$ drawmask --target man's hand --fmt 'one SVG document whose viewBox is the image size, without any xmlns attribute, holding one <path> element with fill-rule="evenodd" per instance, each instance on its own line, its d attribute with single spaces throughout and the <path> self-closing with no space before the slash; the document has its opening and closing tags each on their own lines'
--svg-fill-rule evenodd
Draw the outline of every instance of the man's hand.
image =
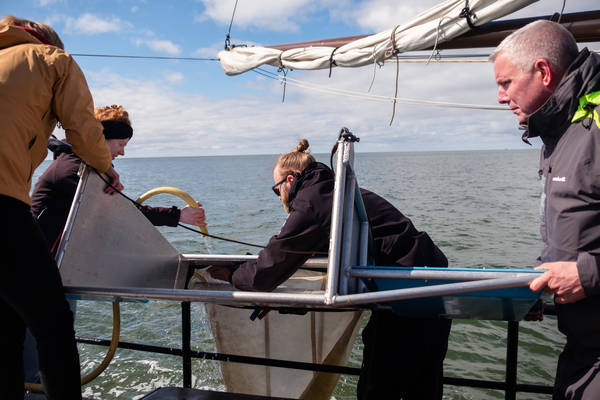
<svg viewBox="0 0 600 400">
<path fill-rule="evenodd" d="M 534 269 L 547 270 L 542 275 L 535 279 L 530 284 L 531 291 L 538 291 L 543 290 L 550 293 L 554 293 L 555 297 L 555 302 L 559 304 L 564 304 L 576 302 L 586 297 L 585 296 L 579 277 L 577 266 L 577 262 L 556 262 L 544 263 Z"/>
<path fill-rule="evenodd" d="M 113 187 L 120 191 L 122 191 L 124 187 L 123 186 L 120 181 L 120 179 L 119 174 L 115 171 L 113 167 L 111 166 L 106 172 L 106 174 L 111 181 L 112 187 L 108 185 L 105 187 L 104 192 L 112 195 L 117 192 L 113 188 Z"/>
<path fill-rule="evenodd" d="M 197 203 L 199 208 L 193 208 L 189 206 L 186 206 L 182 209 L 181 209 L 179 222 L 192 225 L 201 226 L 206 226 L 205 216 L 205 212 L 200 203 Z"/>
</svg>

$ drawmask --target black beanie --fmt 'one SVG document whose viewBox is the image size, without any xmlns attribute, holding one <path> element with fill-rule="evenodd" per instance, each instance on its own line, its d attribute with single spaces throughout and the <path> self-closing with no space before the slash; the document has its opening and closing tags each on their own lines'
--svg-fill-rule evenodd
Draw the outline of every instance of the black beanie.
<svg viewBox="0 0 600 400">
<path fill-rule="evenodd" d="M 131 126 L 123 122 L 115 121 L 111 120 L 101 121 L 103 128 L 103 133 L 106 139 L 128 139 L 132 137 L 133 133 Z"/>
</svg>

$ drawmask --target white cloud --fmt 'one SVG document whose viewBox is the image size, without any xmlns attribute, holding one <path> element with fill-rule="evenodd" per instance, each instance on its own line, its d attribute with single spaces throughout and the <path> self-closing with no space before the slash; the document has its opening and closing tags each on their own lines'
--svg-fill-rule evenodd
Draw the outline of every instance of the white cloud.
<svg viewBox="0 0 600 400">
<path fill-rule="evenodd" d="M 421 12 L 426 10 L 438 4 L 440 0 L 422 0 L 418 2 L 400 2 L 396 0 L 371 0 L 364 1 L 353 7 L 332 15 L 338 15 L 348 22 L 357 24 L 366 31 L 377 32 L 392 28 L 397 25 L 406 22 Z"/>
<path fill-rule="evenodd" d="M 145 39 L 138 39 L 133 42 L 138 46 L 144 45 L 157 52 L 162 53 L 166 53 L 172 55 L 177 55 L 181 53 L 181 47 L 169 40 Z"/>
<path fill-rule="evenodd" d="M 137 6 L 132 6 L 130 10 L 131 10 L 132 13 L 137 13 L 135 12 L 139 11 L 139 7 Z"/>
<path fill-rule="evenodd" d="M 237 6 L 234 20 L 235 26 L 244 28 L 253 27 L 278 31 L 297 31 L 300 27 L 298 22 L 319 7 L 319 2 L 312 0 L 254 0 Z M 198 17 L 196 17 L 196 21 L 200 22 L 211 19 L 223 25 L 229 25 L 234 7 L 236 1 L 212 0 L 201 0 L 205 7 L 204 13 Z"/>
<path fill-rule="evenodd" d="M 246 85 L 262 91 L 215 101 L 208 100 L 201 95 L 182 92 L 165 83 L 140 79 L 129 80 L 102 70 L 102 72 L 88 75 L 96 105 L 120 103 L 130 112 L 136 133 L 135 139 L 128 147 L 128 156 L 186 156 L 232 154 L 272 154 L 288 151 L 303 137 L 309 138 L 313 152 L 328 152 L 334 142 L 341 127 L 346 126 L 361 138 L 357 151 L 402 151 L 501 148 L 523 148 L 514 117 L 510 112 L 452 109 L 398 104 L 393 125 L 389 126 L 392 109 L 392 102 L 377 102 L 309 91 L 290 85 L 286 89 L 286 101 L 282 105 L 282 85 L 259 76 L 246 81 Z M 401 65 L 399 96 L 428 100 L 495 105 L 495 88 L 490 65 Z M 326 70 L 308 73 L 292 72 L 291 77 L 330 87 L 366 91 L 372 79 L 372 69 L 347 69 L 335 68 L 330 80 Z M 394 92 L 395 68 L 392 64 L 378 71 L 372 93 L 391 97 Z"/>
<path fill-rule="evenodd" d="M 166 73 L 165 74 L 165 79 L 169 82 L 173 84 L 178 84 L 184 81 L 184 76 L 182 73 L 178 72 L 168 72 Z"/>
<path fill-rule="evenodd" d="M 76 19 L 71 17 L 67 17 L 65 31 L 69 33 L 98 34 L 112 32 L 120 32 L 125 28 L 129 28 L 131 25 L 127 22 L 123 21 L 118 18 L 103 19 L 93 14 L 86 13 Z"/>
<path fill-rule="evenodd" d="M 39 0 L 38 2 L 39 6 L 44 7 L 54 4 L 58 2 L 60 2 L 63 0 Z"/>
</svg>

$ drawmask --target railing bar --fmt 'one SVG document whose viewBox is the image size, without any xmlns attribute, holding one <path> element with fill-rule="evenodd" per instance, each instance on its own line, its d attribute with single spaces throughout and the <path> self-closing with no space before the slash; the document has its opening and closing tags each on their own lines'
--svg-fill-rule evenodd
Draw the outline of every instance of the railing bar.
<svg viewBox="0 0 600 400">
<path fill-rule="evenodd" d="M 294 368 L 297 366 L 303 366 L 295 369 L 311 370 L 323 372 L 337 373 L 347 375 L 360 375 L 360 368 L 304 363 L 281 360 L 273 360 L 256 357 L 251 357 L 199 351 L 190 351 L 191 357 L 219 361 L 224 361 L 244 363 L 260 365 L 275 366 L 285 368 Z M 446 385 L 460 386 L 489 389 L 504 390 L 506 386 L 506 382 L 491 381 L 452 377 L 444 377 L 442 382 Z M 168 355 L 182 356 L 182 349 L 141 344 L 128 342 L 119 342 L 118 347 L 123 349 L 144 351 Z M 528 384 L 516 384 L 517 392 L 537 393 L 544 394 L 551 394 L 553 390 L 552 386 L 547 386 Z M 88 338 L 76 337 L 77 342 L 94 345 L 109 346 L 111 341 L 103 339 Z"/>
</svg>

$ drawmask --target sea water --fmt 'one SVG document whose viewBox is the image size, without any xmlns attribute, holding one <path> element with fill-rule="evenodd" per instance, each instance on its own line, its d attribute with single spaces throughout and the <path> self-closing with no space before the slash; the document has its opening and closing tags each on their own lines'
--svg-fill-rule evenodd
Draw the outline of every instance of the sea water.
<svg viewBox="0 0 600 400">
<path fill-rule="evenodd" d="M 538 173 L 539 149 L 523 150 L 392 153 L 355 153 L 355 167 L 359 185 L 382 195 L 412 220 L 418 229 L 427 232 L 447 256 L 451 267 L 527 268 L 533 265 L 541 247 L 539 232 L 539 202 L 540 184 Z M 272 192 L 272 168 L 277 155 L 246 156 L 163 158 L 118 158 L 114 163 L 124 185 L 126 194 L 134 198 L 155 187 L 170 186 L 180 188 L 202 203 L 206 210 L 209 233 L 250 243 L 263 244 L 278 231 L 287 218 L 279 200 Z M 181 357 L 119 349 L 107 370 L 94 381 L 84 386 L 84 395 L 107 400 L 138 398 L 161 386 L 182 386 Z M 454 320 L 444 367 L 446 376 L 503 381 L 505 374 L 506 340 L 506 322 Z M 542 322 L 520 322 L 517 383 L 552 385 L 556 360 L 565 339 L 557 330 L 555 317 L 546 316 Z M 180 304 L 175 302 L 150 301 L 144 304 L 126 303 L 121 304 L 121 340 L 168 347 L 181 347 Z M 256 254 L 259 248 L 204 238 L 183 228 L 160 227 L 160 231 L 181 253 Z M 111 338 L 112 312 L 110 303 L 81 301 L 78 306 L 76 325 L 77 336 Z M 203 304 L 195 303 L 192 307 L 192 350 L 216 352 Z M 196 388 L 225 390 L 217 361 L 194 360 L 192 385 Z M 503 399 L 504 392 L 445 385 L 443 399 Z M 106 347 L 79 344 L 83 375 L 101 363 Z M 356 376 L 342 376 L 333 394 L 335 399 L 355 399 Z M 159 195 L 148 200 L 147 204 L 158 206 L 185 206 L 180 199 L 167 195 Z M 347 365 L 360 368 L 362 345 L 359 335 Z M 548 395 L 519 393 L 517 399 L 548 399 Z M 329 155 L 317 155 L 317 159 L 329 165 Z M 35 179 L 50 162 L 46 161 L 36 172 Z M 405 364 L 411 360 L 396 360 Z"/>
</svg>

